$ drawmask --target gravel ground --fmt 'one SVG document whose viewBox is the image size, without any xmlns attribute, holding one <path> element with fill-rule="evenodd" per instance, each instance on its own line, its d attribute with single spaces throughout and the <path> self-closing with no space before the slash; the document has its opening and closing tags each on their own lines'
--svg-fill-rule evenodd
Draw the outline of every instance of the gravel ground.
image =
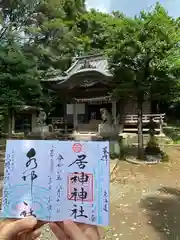
<svg viewBox="0 0 180 240">
<path fill-rule="evenodd" d="M 172 160 L 167 164 L 161 164 L 153 166 L 142 166 L 132 165 L 121 161 L 114 174 L 111 184 L 111 223 L 109 229 L 107 229 L 103 235 L 103 239 L 124 240 L 144 239 L 163 240 L 180 240 L 180 174 L 179 176 L 180 169 L 180 149 L 169 147 L 166 149 Z"/>
</svg>

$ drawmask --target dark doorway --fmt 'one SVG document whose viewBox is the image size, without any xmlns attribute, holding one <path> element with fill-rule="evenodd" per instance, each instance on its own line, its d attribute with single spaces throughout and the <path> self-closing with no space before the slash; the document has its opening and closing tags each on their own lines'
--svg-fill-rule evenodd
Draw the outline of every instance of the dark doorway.
<svg viewBox="0 0 180 240">
<path fill-rule="evenodd" d="M 100 120 L 101 120 L 101 116 L 100 111 L 101 108 L 106 108 L 111 114 L 112 110 L 112 104 L 110 103 L 106 103 L 108 104 L 100 104 L 88 105 L 88 119 L 89 121 L 93 119 Z"/>
<path fill-rule="evenodd" d="M 20 114 L 16 114 L 15 117 L 15 132 L 25 132 L 26 128 L 27 129 L 30 131 L 31 131 L 32 123 L 32 114 L 30 113 L 18 113 Z"/>
</svg>

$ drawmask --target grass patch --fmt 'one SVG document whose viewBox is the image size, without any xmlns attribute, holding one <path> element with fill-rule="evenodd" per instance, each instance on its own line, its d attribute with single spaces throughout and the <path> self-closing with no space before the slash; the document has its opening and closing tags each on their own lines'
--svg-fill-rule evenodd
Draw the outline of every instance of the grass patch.
<svg viewBox="0 0 180 240">
<path fill-rule="evenodd" d="M 164 127 L 163 131 L 167 137 L 171 139 L 174 145 L 175 144 L 180 144 L 180 125 L 171 125 L 167 127 Z"/>
</svg>

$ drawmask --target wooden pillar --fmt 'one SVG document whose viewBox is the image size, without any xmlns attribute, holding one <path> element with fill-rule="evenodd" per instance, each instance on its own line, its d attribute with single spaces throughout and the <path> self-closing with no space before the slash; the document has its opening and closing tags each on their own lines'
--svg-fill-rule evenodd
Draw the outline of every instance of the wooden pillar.
<svg viewBox="0 0 180 240">
<path fill-rule="evenodd" d="M 163 132 L 163 117 L 161 113 L 160 116 L 160 122 L 159 120 L 160 128 L 160 134 L 164 133 Z"/>
<path fill-rule="evenodd" d="M 32 113 L 31 126 L 31 131 L 34 132 L 35 128 L 36 130 L 37 124 L 36 112 L 34 113 Z"/>
<path fill-rule="evenodd" d="M 116 105 L 116 101 L 112 101 L 112 116 L 114 124 L 116 124 L 116 114 L 117 110 Z"/>
<path fill-rule="evenodd" d="M 77 106 L 75 102 L 73 105 L 73 124 L 75 132 L 77 129 L 77 123 L 78 125 L 77 116 Z"/>
</svg>

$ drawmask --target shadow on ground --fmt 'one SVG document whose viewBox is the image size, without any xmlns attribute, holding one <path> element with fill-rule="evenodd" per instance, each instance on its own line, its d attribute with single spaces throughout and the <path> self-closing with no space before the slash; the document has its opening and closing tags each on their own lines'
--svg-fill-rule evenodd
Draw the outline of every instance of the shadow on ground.
<svg viewBox="0 0 180 240">
<path fill-rule="evenodd" d="M 123 157 L 131 159 L 131 158 L 136 159 L 138 158 L 138 153 L 139 151 L 137 146 L 125 146 L 123 149 Z M 141 148 L 141 153 L 144 155 L 145 148 Z"/>
<path fill-rule="evenodd" d="M 151 226 L 159 233 L 160 237 L 161 240 L 179 240 L 180 238 L 180 190 L 174 188 L 170 188 L 164 187 L 160 189 L 159 190 L 159 195 L 155 196 L 149 196 L 141 200 L 141 204 L 140 202 L 141 207 L 146 209 L 149 219 Z"/>
<path fill-rule="evenodd" d="M 124 155 L 127 157 L 135 157 L 136 158 L 138 154 L 138 150 L 137 146 L 124 146 L 123 152 L 124 150 Z"/>
</svg>

